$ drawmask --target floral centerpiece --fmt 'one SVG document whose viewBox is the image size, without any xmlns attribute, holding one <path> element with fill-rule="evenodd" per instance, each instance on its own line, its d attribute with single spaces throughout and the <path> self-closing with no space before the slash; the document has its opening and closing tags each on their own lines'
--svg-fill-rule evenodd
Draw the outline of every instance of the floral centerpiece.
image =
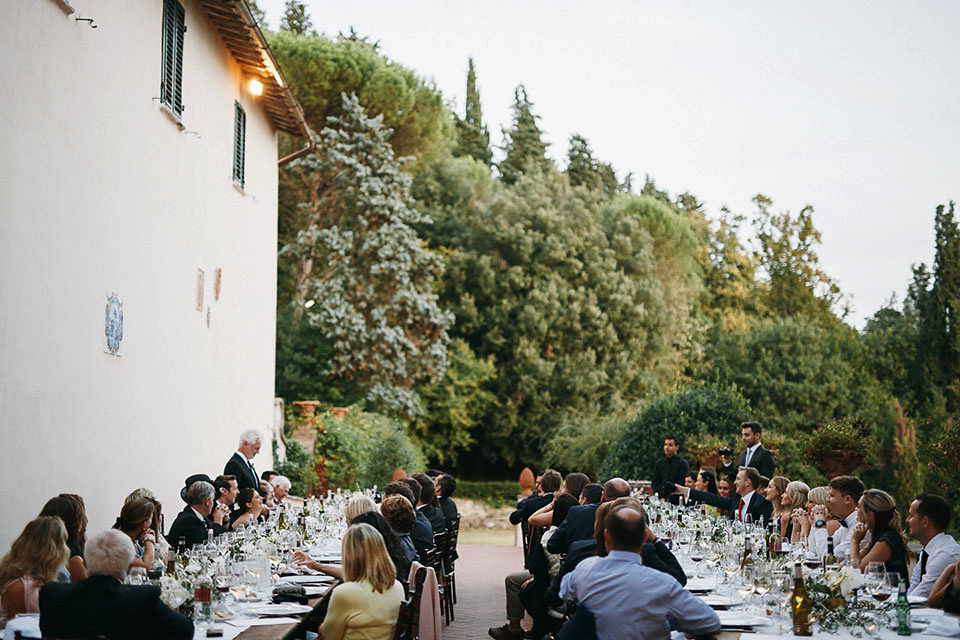
<svg viewBox="0 0 960 640">
<path fill-rule="evenodd" d="M 816 573 L 811 572 L 805 568 L 804 573 L 807 589 L 813 605 L 813 614 L 823 632 L 834 633 L 841 627 L 846 627 L 855 635 L 860 635 L 859 631 L 874 623 L 876 607 L 868 598 L 862 599 L 858 597 L 864 585 L 860 571 L 850 566 L 839 568 L 829 569 Z"/>
<path fill-rule="evenodd" d="M 161 596 L 161 600 L 172 609 L 192 618 L 194 613 L 193 602 L 193 589 L 188 578 L 183 578 L 166 575 L 160 577 Z"/>
</svg>

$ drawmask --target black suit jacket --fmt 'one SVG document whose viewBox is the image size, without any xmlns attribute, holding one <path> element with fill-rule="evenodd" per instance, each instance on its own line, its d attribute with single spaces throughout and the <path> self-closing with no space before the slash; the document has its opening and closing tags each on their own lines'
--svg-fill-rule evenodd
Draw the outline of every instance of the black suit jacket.
<svg viewBox="0 0 960 640">
<path fill-rule="evenodd" d="M 152 585 L 124 585 L 111 576 L 95 575 L 74 584 L 51 582 L 41 588 L 39 596 L 41 633 L 46 637 L 92 638 L 101 633 L 110 639 L 176 640 L 193 638 L 194 626 L 190 619 L 172 610 L 160 600 L 160 588 Z"/>
<path fill-rule="evenodd" d="M 760 475 L 770 479 L 775 476 L 775 463 L 773 453 L 765 448 L 760 444 L 751 458 L 749 465 L 745 465 L 746 451 L 741 452 L 738 458 L 738 467 L 748 466 L 756 469 Z"/>
<path fill-rule="evenodd" d="M 585 540 L 593 537 L 595 516 L 599 504 L 593 503 L 571 507 L 565 519 L 549 539 L 547 543 L 547 550 L 554 554 L 567 552 L 571 544 L 578 540 Z"/>
<path fill-rule="evenodd" d="M 419 511 L 425 515 L 430 522 L 434 535 L 445 531 L 446 527 L 446 521 L 443 513 L 440 508 L 432 505 L 424 505 Z"/>
<path fill-rule="evenodd" d="M 553 501 L 554 493 L 550 492 L 541 496 L 530 496 L 518 502 L 517 509 L 510 514 L 509 519 L 510 523 L 515 525 L 527 520 L 532 515 L 540 509 Z"/>
<path fill-rule="evenodd" d="M 240 452 L 235 452 L 233 456 L 229 459 L 224 468 L 224 475 L 236 475 L 238 488 L 248 487 L 259 490 L 259 486 L 260 480 L 251 468 L 246 459 Z"/>
<path fill-rule="evenodd" d="M 201 521 L 189 505 L 180 512 L 169 530 L 167 538 L 171 545 L 176 549 L 180 537 L 184 538 L 188 549 L 198 543 L 206 542 L 209 528 L 214 529 L 214 535 L 221 535 L 226 529 L 207 518 Z"/>
<path fill-rule="evenodd" d="M 727 511 L 729 519 L 736 519 L 737 511 L 741 497 L 734 493 L 728 499 L 718 495 L 693 489 L 689 490 L 689 500 L 696 502 L 703 502 Z M 746 511 L 752 517 L 755 522 L 759 522 L 762 517 L 764 524 L 771 518 L 773 511 L 773 505 L 758 492 L 754 492 Z"/>
<path fill-rule="evenodd" d="M 411 537 L 417 552 L 419 558 L 423 559 L 428 551 L 434 548 L 434 543 L 432 527 L 426 516 L 422 512 L 417 510 L 413 528 L 411 532 Z"/>
</svg>

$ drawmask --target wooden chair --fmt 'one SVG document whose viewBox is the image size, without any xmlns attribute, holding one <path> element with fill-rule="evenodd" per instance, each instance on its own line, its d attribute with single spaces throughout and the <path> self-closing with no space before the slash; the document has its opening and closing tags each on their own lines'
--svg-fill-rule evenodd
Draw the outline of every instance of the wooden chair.
<svg viewBox="0 0 960 640">
<path fill-rule="evenodd" d="M 530 546 L 531 528 L 527 520 L 523 518 L 520 525 L 521 529 L 524 561 L 524 565 L 526 564 L 527 558 L 529 552 Z"/>
<path fill-rule="evenodd" d="M 446 558 L 449 552 L 448 546 L 450 538 L 449 529 L 439 533 L 435 534 L 434 539 L 435 546 L 431 565 L 434 569 L 436 573 L 440 599 L 441 614 L 443 615 L 447 625 L 454 619 L 453 608 L 453 601 L 449 585 L 447 581 L 445 568 Z"/>
<path fill-rule="evenodd" d="M 452 604 L 456 604 L 457 600 L 455 568 L 456 553 L 461 517 L 458 515 L 456 519 L 449 522 L 447 528 L 448 540 L 448 544 L 444 559 L 444 569 L 446 573 L 447 582 L 449 586 Z"/>
</svg>

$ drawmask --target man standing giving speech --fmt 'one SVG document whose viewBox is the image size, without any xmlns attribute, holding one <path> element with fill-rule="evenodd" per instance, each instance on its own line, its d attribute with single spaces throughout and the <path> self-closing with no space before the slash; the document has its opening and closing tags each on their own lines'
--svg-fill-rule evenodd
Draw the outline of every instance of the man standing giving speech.
<svg viewBox="0 0 960 640">
<path fill-rule="evenodd" d="M 253 465 L 252 460 L 260 450 L 262 437 L 258 431 L 251 429 L 241 433 L 238 449 L 228 461 L 224 468 L 224 475 L 231 475 L 236 477 L 238 490 L 248 487 L 258 491 L 260 482 L 259 477 Z"/>
<path fill-rule="evenodd" d="M 738 461 L 738 467 L 754 467 L 760 475 L 769 479 L 775 476 L 775 466 L 773 453 L 763 447 L 760 441 L 762 429 L 758 422 L 745 422 L 740 425 L 743 442 L 746 448 L 740 455 Z"/>
</svg>

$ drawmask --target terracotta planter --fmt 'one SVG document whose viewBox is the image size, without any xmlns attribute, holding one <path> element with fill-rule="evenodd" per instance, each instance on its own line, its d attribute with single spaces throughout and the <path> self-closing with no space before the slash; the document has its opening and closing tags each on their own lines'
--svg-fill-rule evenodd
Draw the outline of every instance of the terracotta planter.
<svg viewBox="0 0 960 640">
<path fill-rule="evenodd" d="M 521 495 L 528 496 L 532 494 L 532 491 L 535 485 L 535 477 L 531 469 L 527 467 L 522 470 L 522 471 L 519 477 L 519 483 L 521 490 Z"/>
<path fill-rule="evenodd" d="M 819 468 L 829 480 L 835 477 L 845 475 L 849 475 L 859 466 L 863 463 L 865 457 L 862 453 L 848 450 L 829 450 L 819 461 Z"/>
</svg>

